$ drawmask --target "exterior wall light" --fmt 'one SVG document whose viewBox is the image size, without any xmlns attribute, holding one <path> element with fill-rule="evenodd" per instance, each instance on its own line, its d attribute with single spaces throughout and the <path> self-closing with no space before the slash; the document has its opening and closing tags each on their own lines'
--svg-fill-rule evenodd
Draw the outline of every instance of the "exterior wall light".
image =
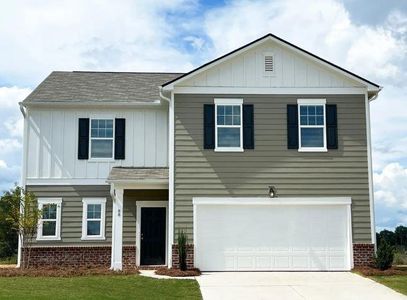
<svg viewBox="0 0 407 300">
<path fill-rule="evenodd" d="M 273 186 L 269 186 L 269 196 L 270 198 L 274 198 L 277 197 L 277 193 L 275 187 Z"/>
</svg>

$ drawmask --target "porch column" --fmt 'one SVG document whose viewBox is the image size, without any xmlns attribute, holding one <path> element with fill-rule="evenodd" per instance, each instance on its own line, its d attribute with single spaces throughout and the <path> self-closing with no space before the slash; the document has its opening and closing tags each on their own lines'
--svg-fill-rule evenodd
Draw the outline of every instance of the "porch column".
<svg viewBox="0 0 407 300">
<path fill-rule="evenodd" d="M 112 246 L 111 265 L 111 269 L 117 271 L 122 270 L 122 250 L 123 228 L 123 189 L 115 189 L 114 192 L 113 202 L 112 221 Z"/>
</svg>

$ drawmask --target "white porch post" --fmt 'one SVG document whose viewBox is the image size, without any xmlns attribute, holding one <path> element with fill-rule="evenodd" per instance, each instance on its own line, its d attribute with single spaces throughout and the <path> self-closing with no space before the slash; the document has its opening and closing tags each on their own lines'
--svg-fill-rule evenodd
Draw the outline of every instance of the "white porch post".
<svg viewBox="0 0 407 300">
<path fill-rule="evenodd" d="M 112 246 L 111 265 L 111 269 L 117 271 L 122 270 L 122 250 L 123 228 L 123 189 L 115 189 L 114 192 L 113 202 L 112 223 Z"/>
</svg>

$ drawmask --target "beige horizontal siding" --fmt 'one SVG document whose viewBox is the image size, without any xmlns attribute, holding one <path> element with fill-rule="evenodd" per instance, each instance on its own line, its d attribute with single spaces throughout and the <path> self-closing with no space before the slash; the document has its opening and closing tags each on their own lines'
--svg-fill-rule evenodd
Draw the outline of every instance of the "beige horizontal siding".
<svg viewBox="0 0 407 300">
<path fill-rule="evenodd" d="M 34 192 L 37 197 L 55 197 L 62 198 L 61 223 L 61 241 L 33 241 L 38 245 L 51 245 L 53 246 L 62 245 L 66 246 L 89 245 L 93 246 L 98 245 L 111 245 L 112 213 L 112 200 L 110 196 L 110 186 L 106 185 L 105 186 L 98 185 L 94 186 L 27 186 L 27 190 Z M 106 207 L 105 234 L 106 240 L 98 241 L 81 241 L 82 229 L 82 214 L 83 206 L 82 197 L 103 197 L 107 199 Z M 168 200 L 168 190 L 125 190 L 124 196 L 123 219 L 123 245 L 135 245 L 136 235 L 136 201 L 141 201 Z"/>
<path fill-rule="evenodd" d="M 104 186 L 100 185 L 90 186 L 86 185 L 82 186 L 27 186 L 27 190 L 32 191 L 38 197 L 51 197 L 62 198 L 61 219 L 61 241 L 34 241 L 38 245 L 62 245 L 66 246 L 77 245 L 89 245 L 93 246 L 100 245 L 111 245 L 112 213 L 112 200 L 110 196 L 110 187 L 107 185 Z M 106 240 L 88 241 L 81 241 L 82 231 L 82 215 L 83 207 L 82 198 L 86 197 L 102 197 L 107 199 L 106 206 L 105 235 Z"/>
<path fill-rule="evenodd" d="M 213 104 L 213 99 L 225 97 L 220 95 L 175 95 L 175 233 L 180 229 L 186 230 L 192 242 L 193 215 L 192 197 L 206 196 L 267 197 L 268 185 L 274 185 L 280 197 L 347 196 L 352 197 L 352 215 L 353 241 L 359 243 L 371 241 L 368 177 L 366 129 L 364 95 L 314 95 L 307 98 L 326 98 L 328 104 L 336 104 L 338 115 L 338 137 L 339 149 L 321 153 L 301 153 L 296 150 L 287 150 L 286 113 L 286 104 L 296 104 L 298 98 L 305 96 L 276 95 L 249 95 L 233 96 L 233 98 L 243 98 L 245 104 L 254 104 L 255 150 L 246 150 L 242 153 L 224 153 L 203 149 L 203 104 Z"/>
</svg>

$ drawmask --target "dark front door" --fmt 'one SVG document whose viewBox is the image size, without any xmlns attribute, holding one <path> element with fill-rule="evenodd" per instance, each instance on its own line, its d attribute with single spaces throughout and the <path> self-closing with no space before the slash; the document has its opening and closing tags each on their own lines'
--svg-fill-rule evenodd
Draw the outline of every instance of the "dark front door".
<svg viewBox="0 0 407 300">
<path fill-rule="evenodd" d="M 164 265 L 165 263 L 166 221 L 166 208 L 162 207 L 141 207 L 141 234 L 140 265 Z"/>
</svg>

